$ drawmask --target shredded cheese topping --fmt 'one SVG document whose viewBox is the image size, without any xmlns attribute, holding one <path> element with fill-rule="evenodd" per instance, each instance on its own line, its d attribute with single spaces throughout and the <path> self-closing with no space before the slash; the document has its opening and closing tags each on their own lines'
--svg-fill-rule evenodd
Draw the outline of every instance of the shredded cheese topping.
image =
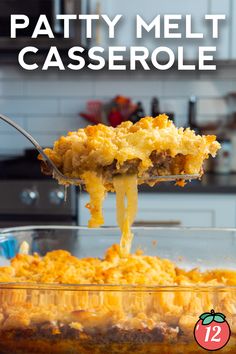
<svg viewBox="0 0 236 354">
<path fill-rule="evenodd" d="M 25 288 L 1 289 L 0 294 L 0 329 L 24 328 L 55 321 L 60 324 L 68 324 L 73 328 L 80 330 L 84 328 L 105 330 L 114 326 L 126 330 L 154 328 L 163 321 L 169 325 L 179 325 L 181 330 L 192 338 L 192 332 L 198 315 L 214 307 L 216 311 L 223 312 L 232 323 L 230 323 L 232 332 L 236 333 L 235 307 L 236 297 L 234 289 L 207 291 L 196 290 L 196 286 L 236 286 L 236 271 L 220 269 L 202 272 L 196 268 L 189 271 L 179 268 L 170 260 L 144 255 L 139 251 L 124 258 L 120 257 L 119 245 L 113 245 L 106 253 L 103 259 L 93 258 L 78 259 L 66 251 L 60 250 L 52 251 L 41 257 L 37 254 L 31 255 L 19 254 L 11 260 L 10 266 L 0 268 L 0 282 L 13 283 L 22 282 L 36 285 L 32 291 L 25 286 Z M 89 289 L 81 285 L 81 289 L 52 290 L 49 286 L 46 291 L 37 287 L 37 283 L 72 284 L 98 284 L 99 288 Z M 122 287 L 111 291 L 106 291 L 102 284 L 127 285 L 138 285 L 142 287 L 140 291 L 122 291 Z M 150 293 L 146 286 L 155 286 L 188 286 L 190 290 L 155 290 Z"/>
<path fill-rule="evenodd" d="M 219 285 L 236 286 L 236 271 L 223 269 L 210 270 L 203 272 L 196 268 L 188 271 L 177 267 L 171 260 L 166 259 L 155 256 L 144 255 L 139 249 L 136 253 L 130 254 L 125 258 L 119 257 L 119 245 L 114 245 L 107 250 L 103 259 L 95 258 L 78 258 L 63 250 L 57 250 L 48 252 L 45 256 L 41 257 L 36 253 L 32 255 L 24 254 L 17 254 L 11 261 L 11 266 L 0 267 L 0 282 L 58 283 L 65 284 L 115 284 L 120 285 L 124 284 L 147 285 L 181 285 L 185 286 L 192 285 L 204 285 L 215 286 Z"/>
</svg>

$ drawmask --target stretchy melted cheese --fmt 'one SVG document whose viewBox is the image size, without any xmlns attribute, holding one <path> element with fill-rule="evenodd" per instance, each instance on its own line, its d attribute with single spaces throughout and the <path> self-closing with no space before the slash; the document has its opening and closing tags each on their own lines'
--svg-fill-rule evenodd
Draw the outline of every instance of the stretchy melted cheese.
<svg viewBox="0 0 236 354">
<path fill-rule="evenodd" d="M 122 231 L 121 248 L 121 254 L 128 255 L 132 239 L 131 227 L 137 210 L 137 184 L 146 183 L 153 185 L 159 182 L 155 179 L 150 181 L 150 176 L 157 176 L 191 174 L 203 174 L 202 164 L 210 155 L 214 157 L 220 147 L 215 136 L 201 136 L 189 129 L 177 128 L 164 114 L 155 118 L 149 117 L 144 118 L 135 124 L 127 121 L 115 128 L 99 124 L 95 126 L 89 126 L 76 132 L 69 132 L 67 136 L 61 138 L 55 142 L 53 149 L 45 149 L 45 153 L 49 156 L 64 175 L 84 180 L 86 189 L 90 196 L 90 202 L 86 205 L 92 215 L 88 227 L 98 227 L 104 223 L 102 212 L 102 205 L 107 191 L 117 191 L 117 222 Z M 59 179 L 59 183 L 64 184 L 69 182 Z M 183 181 L 178 181 L 178 185 L 184 185 Z M 47 172 L 45 166 L 43 164 L 43 171 Z M 127 205 L 124 204 L 127 198 Z"/>
<path fill-rule="evenodd" d="M 131 227 L 134 221 L 137 211 L 138 200 L 137 179 L 137 175 L 129 175 L 131 176 L 114 177 L 113 181 L 116 193 L 116 201 L 117 219 L 117 223 L 121 230 L 122 234 L 120 244 L 120 252 L 121 256 L 127 256 L 130 252 L 133 236 L 131 231 Z"/>
<path fill-rule="evenodd" d="M 101 176 L 98 176 L 96 172 L 91 171 L 87 171 L 82 174 L 82 178 L 85 182 L 86 189 L 90 196 L 90 201 L 86 206 L 90 211 L 91 215 L 91 219 L 89 221 L 88 226 L 92 228 L 95 228 L 100 226 L 104 223 L 104 219 L 102 213 L 102 207 L 104 199 L 106 195 L 106 190 L 103 183 Z"/>
</svg>

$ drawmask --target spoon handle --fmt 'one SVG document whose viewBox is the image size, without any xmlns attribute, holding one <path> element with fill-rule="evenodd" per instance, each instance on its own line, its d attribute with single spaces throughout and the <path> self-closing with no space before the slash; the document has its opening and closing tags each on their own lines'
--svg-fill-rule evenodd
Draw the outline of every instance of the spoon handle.
<svg viewBox="0 0 236 354">
<path fill-rule="evenodd" d="M 10 118 L 5 115 L 1 114 L 0 115 L 0 119 L 2 120 L 14 128 L 24 136 L 31 142 L 41 155 L 43 158 L 44 162 L 48 164 L 54 171 L 58 175 L 62 178 L 64 179 L 68 179 L 69 181 L 69 178 L 63 175 L 58 169 L 52 160 L 47 156 L 38 142 L 34 139 L 32 135 L 28 133 L 25 129 L 20 126 Z"/>
</svg>

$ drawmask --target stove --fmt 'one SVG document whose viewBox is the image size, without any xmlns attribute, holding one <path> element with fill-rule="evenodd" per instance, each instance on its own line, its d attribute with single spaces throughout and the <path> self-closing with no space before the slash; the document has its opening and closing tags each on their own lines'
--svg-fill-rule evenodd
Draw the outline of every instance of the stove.
<svg viewBox="0 0 236 354">
<path fill-rule="evenodd" d="M 66 189 L 51 178 L 46 177 L 41 174 L 39 161 L 37 159 L 37 152 L 34 150 L 27 150 L 23 156 L 11 158 L 1 159 L 0 164 L 0 228 L 13 226 L 34 225 L 63 225 L 78 225 L 78 209 L 77 207 L 78 189 L 73 186 Z"/>
</svg>

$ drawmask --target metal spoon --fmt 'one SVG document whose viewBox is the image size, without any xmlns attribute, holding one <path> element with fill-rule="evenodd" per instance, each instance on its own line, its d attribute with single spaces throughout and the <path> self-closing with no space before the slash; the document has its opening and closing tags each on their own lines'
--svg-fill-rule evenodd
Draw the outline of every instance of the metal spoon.
<svg viewBox="0 0 236 354">
<path fill-rule="evenodd" d="M 45 153 L 43 149 L 39 144 L 33 137 L 31 134 L 30 134 L 11 119 L 8 117 L 2 114 L 0 114 L 0 119 L 4 121 L 20 132 L 23 135 L 33 144 L 43 158 L 43 161 L 51 168 L 53 172 L 53 176 L 63 180 L 65 181 L 65 184 L 84 184 L 84 181 L 78 178 L 71 178 L 67 176 L 66 176 L 62 173 L 60 171 L 54 163 Z M 190 180 L 197 179 L 201 176 L 198 174 L 182 174 L 180 175 L 174 175 L 158 176 L 160 175 L 155 176 L 151 176 L 147 179 L 151 181 L 153 180 L 161 182 L 169 181 L 184 180 Z M 147 180 L 146 176 L 143 180 L 147 181 Z M 142 180 L 142 176 L 138 179 Z"/>
</svg>

